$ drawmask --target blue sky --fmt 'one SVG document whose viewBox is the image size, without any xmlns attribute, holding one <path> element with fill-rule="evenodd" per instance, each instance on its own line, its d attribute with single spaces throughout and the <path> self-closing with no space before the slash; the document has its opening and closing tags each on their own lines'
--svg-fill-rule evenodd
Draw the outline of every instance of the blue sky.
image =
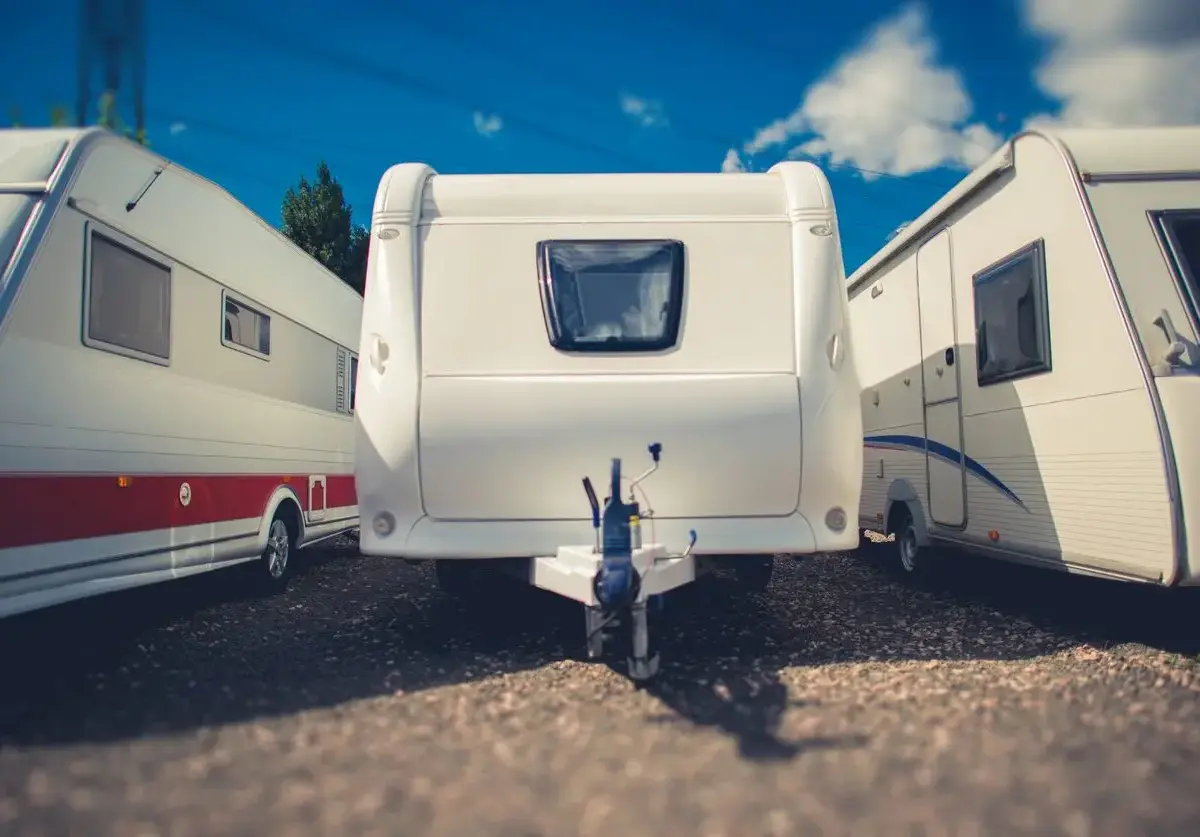
<svg viewBox="0 0 1200 837">
<path fill-rule="evenodd" d="M 442 172 L 717 171 L 731 154 L 758 170 L 790 154 L 839 163 L 829 170 L 842 223 L 848 272 L 871 255 L 898 224 L 916 216 L 978 160 L 1031 117 L 1076 114 L 1076 121 L 1122 120 L 1141 94 L 1122 104 L 1055 58 L 1065 46 L 1108 45 L 1141 9 L 1169 10 L 1171 0 L 1113 0 L 1105 5 L 1124 9 L 1079 34 L 1062 0 L 932 0 L 914 5 L 878 0 L 840 0 L 834 3 L 713 0 L 488 3 L 481 0 L 444 0 L 440 3 L 306 0 L 147 0 L 149 134 L 155 150 L 220 183 L 274 224 L 284 190 L 324 158 L 342 183 L 359 221 L 366 223 L 377 179 L 394 162 L 420 160 Z M 6 49 L 0 56 L 0 105 L 19 108 L 28 123 L 46 119 L 50 105 L 74 102 L 77 0 L 30 0 L 24 7 L 6 3 Z M 1179 103 L 1140 120 L 1179 118 Z M 1093 30 L 1108 24 L 1107 43 Z"/>
</svg>

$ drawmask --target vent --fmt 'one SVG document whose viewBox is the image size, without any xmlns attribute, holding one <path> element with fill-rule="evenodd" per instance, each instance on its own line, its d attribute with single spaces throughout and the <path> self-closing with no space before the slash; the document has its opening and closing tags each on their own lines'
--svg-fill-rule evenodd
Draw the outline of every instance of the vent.
<svg viewBox="0 0 1200 837">
<path fill-rule="evenodd" d="M 336 410 L 341 413 L 347 413 L 347 352 L 343 349 L 339 348 L 337 354 L 336 383 Z"/>
</svg>

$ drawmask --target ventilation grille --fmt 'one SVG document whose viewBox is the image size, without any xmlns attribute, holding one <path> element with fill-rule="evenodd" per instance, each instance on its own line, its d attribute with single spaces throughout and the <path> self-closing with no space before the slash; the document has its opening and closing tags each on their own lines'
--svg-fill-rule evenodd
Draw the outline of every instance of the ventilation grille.
<svg viewBox="0 0 1200 837">
<path fill-rule="evenodd" d="M 339 348 L 337 356 L 337 362 L 336 411 L 343 413 L 347 413 L 347 354 L 344 350 Z"/>
</svg>

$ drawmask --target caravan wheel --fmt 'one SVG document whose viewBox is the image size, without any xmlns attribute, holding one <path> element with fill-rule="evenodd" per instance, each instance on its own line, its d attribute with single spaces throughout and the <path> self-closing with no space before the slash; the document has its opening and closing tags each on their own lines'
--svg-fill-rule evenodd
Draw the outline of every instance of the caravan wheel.
<svg viewBox="0 0 1200 837">
<path fill-rule="evenodd" d="M 919 544 L 916 526 L 909 511 L 905 509 L 899 515 L 893 528 L 894 540 L 892 545 L 893 559 L 888 563 L 895 573 L 906 578 L 919 578 L 927 576 L 931 571 L 934 557 L 930 550 L 924 549 Z"/>
<path fill-rule="evenodd" d="M 291 577 L 293 568 L 296 536 L 288 522 L 284 510 L 280 509 L 274 517 L 268 530 L 267 543 L 259 559 L 249 566 L 253 574 L 254 582 L 261 592 L 268 595 L 278 593 L 285 589 Z"/>
</svg>

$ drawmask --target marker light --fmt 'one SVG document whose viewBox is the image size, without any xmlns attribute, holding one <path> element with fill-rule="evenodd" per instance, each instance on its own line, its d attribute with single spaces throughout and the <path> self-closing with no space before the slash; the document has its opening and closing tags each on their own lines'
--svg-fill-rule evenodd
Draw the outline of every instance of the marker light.
<svg viewBox="0 0 1200 837">
<path fill-rule="evenodd" d="M 378 537 L 386 537 L 393 533 L 396 522 L 394 516 L 388 512 L 381 512 L 374 517 L 372 525 L 373 530 Z"/>
<path fill-rule="evenodd" d="M 839 507 L 833 507 L 827 513 L 825 519 L 826 526 L 832 531 L 837 532 L 844 530 L 847 524 L 847 516 L 844 510 Z"/>
</svg>

